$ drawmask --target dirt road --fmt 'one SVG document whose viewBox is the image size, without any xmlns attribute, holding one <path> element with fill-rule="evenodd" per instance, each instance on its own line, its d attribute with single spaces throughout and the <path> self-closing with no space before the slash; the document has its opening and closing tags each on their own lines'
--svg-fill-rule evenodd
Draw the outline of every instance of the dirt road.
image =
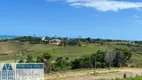
<svg viewBox="0 0 142 80">
<path fill-rule="evenodd" d="M 129 77 L 134 77 L 139 75 L 140 77 L 142 74 L 142 68 L 120 68 L 122 69 L 118 69 L 104 70 L 106 69 L 100 70 L 102 69 L 98 70 L 97 69 L 97 73 L 99 73 L 99 74 L 95 76 L 91 75 L 88 74 L 93 74 L 93 71 L 91 70 L 86 71 L 82 72 L 84 71 L 80 72 L 80 71 L 73 73 L 66 73 L 62 74 L 62 73 L 59 75 L 55 77 L 55 76 L 50 77 L 52 76 L 48 76 L 47 75 L 46 80 L 89 80 L 104 79 L 112 79 L 119 78 L 123 78 L 123 76 L 126 72 L 128 78 Z"/>
</svg>

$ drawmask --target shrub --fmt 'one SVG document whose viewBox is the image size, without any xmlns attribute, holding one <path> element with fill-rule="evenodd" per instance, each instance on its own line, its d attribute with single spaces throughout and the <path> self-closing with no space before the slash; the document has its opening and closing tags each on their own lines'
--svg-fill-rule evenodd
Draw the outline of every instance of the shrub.
<svg viewBox="0 0 142 80">
<path fill-rule="evenodd" d="M 26 61 L 26 63 L 35 63 L 35 61 L 34 61 L 32 56 L 30 55 L 28 55 Z"/>
<path fill-rule="evenodd" d="M 24 59 L 20 59 L 19 62 L 20 63 L 24 63 Z"/>
<path fill-rule="evenodd" d="M 53 66 L 52 70 L 55 71 L 64 71 L 69 69 L 69 64 L 66 59 L 64 59 L 61 57 L 59 57 L 59 59 L 58 57 L 56 61 L 53 65 Z"/>
<path fill-rule="evenodd" d="M 84 56 L 80 58 L 78 58 L 71 62 L 71 65 L 72 69 L 86 68 L 92 68 L 93 66 L 91 58 L 91 56 L 87 55 Z"/>
</svg>

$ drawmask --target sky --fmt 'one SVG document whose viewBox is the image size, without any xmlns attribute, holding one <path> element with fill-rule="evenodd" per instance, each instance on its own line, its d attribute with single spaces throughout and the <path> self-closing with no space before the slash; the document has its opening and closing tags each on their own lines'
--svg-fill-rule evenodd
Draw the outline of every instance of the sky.
<svg viewBox="0 0 142 80">
<path fill-rule="evenodd" d="M 30 36 L 34 34 L 38 36 L 55 36 L 53 35 L 64 37 L 79 37 L 77 36 L 85 37 L 100 38 L 107 39 L 111 39 L 132 40 L 142 40 L 142 0 L 0 0 L 0 35 L 16 35 L 25 36 L 23 35 Z"/>
</svg>

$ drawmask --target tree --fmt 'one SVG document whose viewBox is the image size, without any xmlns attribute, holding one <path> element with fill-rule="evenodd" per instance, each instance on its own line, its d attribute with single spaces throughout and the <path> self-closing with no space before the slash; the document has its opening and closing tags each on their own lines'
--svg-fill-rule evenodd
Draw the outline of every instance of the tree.
<svg viewBox="0 0 142 80">
<path fill-rule="evenodd" d="M 41 43 L 41 38 L 39 37 L 27 36 L 21 36 L 23 37 L 18 37 L 11 40 L 15 41 L 14 40 L 21 42 L 29 42 L 31 44 L 37 44 Z"/>
<path fill-rule="evenodd" d="M 125 48 L 115 48 L 117 49 L 113 50 L 115 52 L 115 56 L 116 54 L 113 64 L 114 62 L 114 66 L 120 67 L 123 66 L 127 66 L 127 61 L 131 58 L 132 54 L 129 49 Z"/>
<path fill-rule="evenodd" d="M 114 67 L 120 67 L 125 64 L 125 55 L 121 52 L 117 52 L 114 54 L 116 54 L 115 58 L 113 62 L 114 63 Z"/>
<path fill-rule="evenodd" d="M 34 61 L 32 56 L 30 55 L 28 55 L 26 61 L 26 63 L 35 63 L 35 61 Z"/>
<path fill-rule="evenodd" d="M 44 63 L 44 69 L 45 73 L 49 73 L 51 70 L 51 60 L 53 56 L 53 53 L 51 52 L 45 52 L 44 54 L 37 57 L 37 61 L 35 62 L 40 63 Z"/>
<path fill-rule="evenodd" d="M 105 62 L 104 57 L 106 52 L 100 50 L 99 49 L 96 53 L 92 54 L 92 62 L 93 66 L 101 68 L 105 67 Z"/>
<path fill-rule="evenodd" d="M 113 63 L 115 56 L 116 56 L 114 52 L 106 52 L 104 59 L 110 69 L 111 67 L 113 64 Z"/>
</svg>

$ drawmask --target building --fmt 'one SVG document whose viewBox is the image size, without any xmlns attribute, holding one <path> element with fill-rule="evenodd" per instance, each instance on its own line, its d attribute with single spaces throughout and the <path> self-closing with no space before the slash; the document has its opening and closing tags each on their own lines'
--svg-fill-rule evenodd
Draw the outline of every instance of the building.
<svg viewBox="0 0 142 80">
<path fill-rule="evenodd" d="M 42 41 L 49 41 L 47 40 L 46 40 L 45 36 L 44 38 L 43 36 Z"/>
<path fill-rule="evenodd" d="M 62 42 L 61 41 L 60 39 L 53 39 L 49 41 L 49 44 L 54 44 L 58 45 Z"/>
</svg>

